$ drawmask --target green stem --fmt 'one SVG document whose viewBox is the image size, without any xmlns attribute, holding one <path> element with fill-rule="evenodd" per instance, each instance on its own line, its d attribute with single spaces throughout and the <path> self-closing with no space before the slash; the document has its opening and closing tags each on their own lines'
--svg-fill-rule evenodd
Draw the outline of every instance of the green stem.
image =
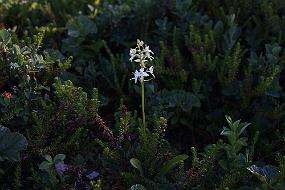
<svg viewBox="0 0 285 190">
<path fill-rule="evenodd" d="M 144 81 L 141 81 L 141 90 L 142 104 L 142 115 L 143 121 L 144 133 L 146 136 L 146 128 L 145 113 L 145 108 L 144 93 Z"/>
</svg>

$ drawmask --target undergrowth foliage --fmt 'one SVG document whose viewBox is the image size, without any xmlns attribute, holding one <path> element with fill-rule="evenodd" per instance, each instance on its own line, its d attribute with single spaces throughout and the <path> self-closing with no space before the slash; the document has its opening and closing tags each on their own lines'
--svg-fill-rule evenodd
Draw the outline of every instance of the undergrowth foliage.
<svg viewBox="0 0 285 190">
<path fill-rule="evenodd" d="M 135 190 L 152 189 L 285 189 L 284 126 L 285 120 L 284 85 L 285 3 L 280 0 L 234 0 L 230 1 L 218 0 L 126 0 L 46 0 L 20 1 L 2 0 L 0 6 L 0 189 L 130 189 Z"/>
</svg>

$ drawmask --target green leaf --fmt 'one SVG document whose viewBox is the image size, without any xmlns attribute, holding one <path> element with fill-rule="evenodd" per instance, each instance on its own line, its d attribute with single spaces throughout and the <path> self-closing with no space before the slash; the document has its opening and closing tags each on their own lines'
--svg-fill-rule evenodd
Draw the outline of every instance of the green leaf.
<svg viewBox="0 0 285 190">
<path fill-rule="evenodd" d="M 53 163 L 63 162 L 66 156 L 63 154 L 59 154 L 55 156 L 53 161 L 55 162 Z"/>
<path fill-rule="evenodd" d="M 68 35 L 76 38 L 81 36 L 84 37 L 89 34 L 93 34 L 97 32 L 97 28 L 94 22 L 90 20 L 87 16 L 82 16 L 82 15 L 77 18 L 78 19 L 73 20 L 67 24 L 66 28 L 68 29 Z"/>
<path fill-rule="evenodd" d="M 48 162 L 52 162 L 52 157 L 50 155 L 46 155 L 44 156 L 45 158 Z"/>
<path fill-rule="evenodd" d="M 11 39 L 11 34 L 6 30 L 0 30 L 0 45 L 3 44 L 4 44 L 4 46 L 8 45 L 10 43 Z"/>
<path fill-rule="evenodd" d="M 215 36 L 219 36 L 222 35 L 222 34 L 224 30 L 224 25 L 222 21 L 218 21 L 215 25 L 214 28 L 214 32 Z"/>
<path fill-rule="evenodd" d="M 170 160 L 166 162 L 165 163 L 160 170 L 161 171 L 157 174 L 157 178 L 158 177 L 162 176 L 166 174 L 181 162 L 185 160 L 190 156 L 184 154 L 183 155 L 179 155 Z"/>
<path fill-rule="evenodd" d="M 240 136 L 246 128 L 251 124 L 249 123 L 243 123 L 239 125 L 238 128 L 239 132 L 238 130 Z"/>
<path fill-rule="evenodd" d="M 53 163 L 47 161 L 43 161 L 39 166 L 39 169 L 43 171 L 48 171 L 53 164 Z"/>
<path fill-rule="evenodd" d="M 232 124 L 232 120 L 230 116 L 227 115 L 225 116 L 228 123 L 230 126 Z"/>
<path fill-rule="evenodd" d="M 223 127 L 223 132 L 222 130 L 221 135 L 227 136 L 231 136 L 234 134 L 232 133 L 234 132 L 230 131 L 231 130 L 225 127 Z"/>
<path fill-rule="evenodd" d="M 131 160 L 130 158 L 130 163 L 131 163 L 133 167 L 139 170 L 141 176 L 143 176 L 143 172 L 142 165 L 140 161 L 141 160 L 135 159 L 137 158 L 132 158 Z"/>
<path fill-rule="evenodd" d="M 20 159 L 20 151 L 22 151 L 26 149 L 28 144 L 26 138 L 22 135 L 18 133 L 14 133 L 9 130 L 9 129 L 5 127 L 0 125 L 0 161 L 6 160 L 15 161 L 19 161 Z"/>
<path fill-rule="evenodd" d="M 237 127 L 240 126 L 240 121 L 242 120 L 238 120 L 236 121 L 231 125 L 230 125 L 232 130 L 234 131 L 239 128 Z"/>
</svg>

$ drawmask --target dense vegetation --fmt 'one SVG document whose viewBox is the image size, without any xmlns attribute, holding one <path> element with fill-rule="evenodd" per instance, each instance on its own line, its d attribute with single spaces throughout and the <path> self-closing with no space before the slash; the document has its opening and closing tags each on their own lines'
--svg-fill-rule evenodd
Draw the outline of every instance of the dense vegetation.
<svg viewBox="0 0 285 190">
<path fill-rule="evenodd" d="M 52 189 L 88 189 L 97 190 L 114 189 L 121 190 L 219 189 L 285 189 L 285 79 L 284 75 L 285 41 L 285 1 L 281 0 L 87 0 L 0 0 L 0 185 L 0 189 Z M 139 65 L 129 60 L 130 49 L 136 47 L 138 38 L 143 40 L 155 54 L 148 64 L 153 65 L 155 78 L 145 83 L 144 88 L 130 79 Z M 141 96 L 146 101 L 143 106 Z"/>
</svg>

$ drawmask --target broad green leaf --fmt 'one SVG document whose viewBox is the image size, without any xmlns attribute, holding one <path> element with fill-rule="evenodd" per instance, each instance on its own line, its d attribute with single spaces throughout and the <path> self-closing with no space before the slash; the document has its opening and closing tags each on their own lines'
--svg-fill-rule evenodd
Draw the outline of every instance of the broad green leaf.
<svg viewBox="0 0 285 190">
<path fill-rule="evenodd" d="M 170 160 L 166 162 L 165 163 L 160 170 L 161 171 L 157 174 L 157 178 L 158 177 L 162 176 L 166 174 L 181 162 L 185 160 L 190 156 L 184 154 L 183 155 L 179 155 Z"/>
<path fill-rule="evenodd" d="M 50 155 L 46 155 L 44 156 L 45 158 L 48 162 L 52 162 L 53 161 L 51 156 Z"/>
<path fill-rule="evenodd" d="M 82 15 L 77 18 L 76 19 L 69 22 L 66 27 L 68 30 L 68 35 L 76 38 L 82 36 L 84 37 L 89 34 L 93 34 L 97 32 L 97 28 L 94 22 L 90 20 L 87 16 L 82 16 Z"/>
<path fill-rule="evenodd" d="M 141 160 L 135 159 L 137 158 L 134 158 L 130 159 L 130 164 L 131 162 L 132 166 L 139 170 L 139 171 L 141 175 L 142 176 L 143 176 L 143 172 L 142 165 L 140 161 Z"/>
<path fill-rule="evenodd" d="M 22 151 L 26 149 L 28 144 L 26 139 L 23 135 L 16 132 L 15 133 L 10 131 L 9 129 L 5 127 L 0 125 L 0 161 L 6 160 L 15 161 L 19 161 L 20 159 L 20 151 Z"/>
<path fill-rule="evenodd" d="M 4 44 L 4 46 L 8 45 L 10 43 L 11 39 L 11 34 L 6 30 L 0 30 L 0 45 L 3 44 Z"/>
<path fill-rule="evenodd" d="M 64 161 L 64 160 L 66 156 L 63 154 L 59 154 L 55 156 L 53 161 L 55 162 L 53 163 L 56 163 Z"/>
<path fill-rule="evenodd" d="M 232 130 L 236 130 L 240 124 L 240 121 L 242 120 L 238 120 L 234 122 L 231 126 Z"/>
<path fill-rule="evenodd" d="M 39 166 L 39 169 L 45 171 L 49 170 L 50 168 L 53 164 L 53 163 L 47 161 L 43 161 Z"/>
<path fill-rule="evenodd" d="M 87 17 L 85 16 L 79 16 L 78 19 L 80 23 L 84 28 L 84 31 L 87 33 L 91 33 L 93 34 L 97 32 L 97 28 L 94 22 Z"/>
</svg>

